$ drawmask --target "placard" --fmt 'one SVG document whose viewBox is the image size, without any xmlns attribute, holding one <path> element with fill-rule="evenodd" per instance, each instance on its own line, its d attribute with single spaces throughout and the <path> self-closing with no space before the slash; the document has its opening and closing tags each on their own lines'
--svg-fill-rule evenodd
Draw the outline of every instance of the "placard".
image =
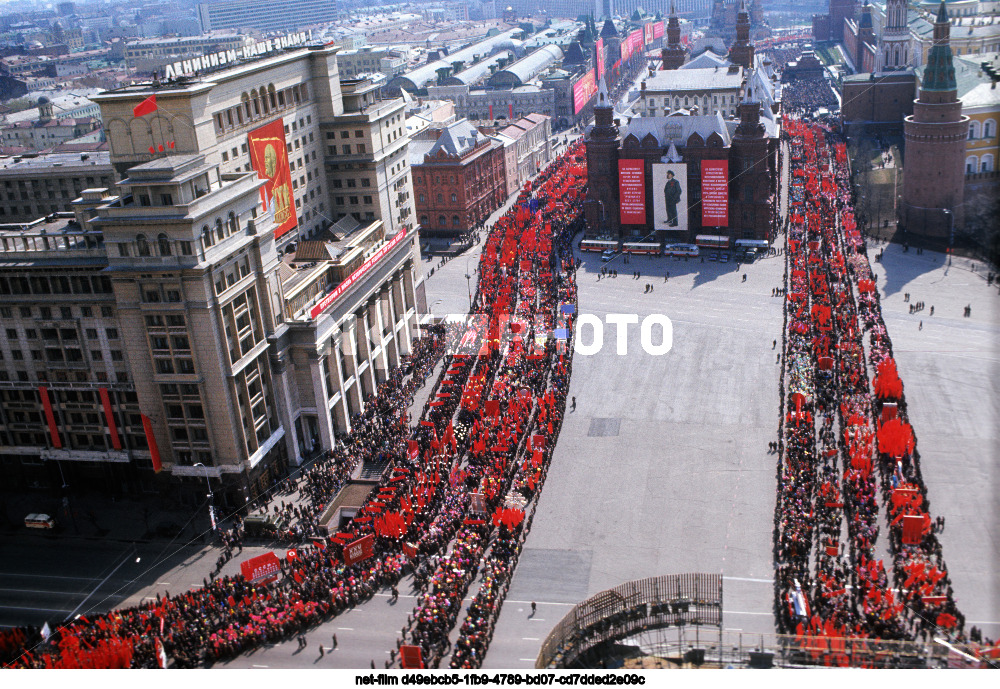
<svg viewBox="0 0 1000 689">
<path fill-rule="evenodd" d="M 636 160 L 626 159 L 618 161 L 619 173 L 620 221 L 622 225 L 641 224 L 646 223 L 644 162 L 641 158 Z"/>
<path fill-rule="evenodd" d="M 728 213 L 728 160 L 702 160 L 701 165 L 702 214 L 702 225 L 706 227 L 728 227 L 729 222 Z"/>
</svg>

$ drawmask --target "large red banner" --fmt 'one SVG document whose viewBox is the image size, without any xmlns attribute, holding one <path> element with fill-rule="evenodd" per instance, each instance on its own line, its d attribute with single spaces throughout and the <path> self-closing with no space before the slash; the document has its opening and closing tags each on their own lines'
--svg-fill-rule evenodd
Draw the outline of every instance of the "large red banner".
<svg viewBox="0 0 1000 689">
<path fill-rule="evenodd" d="M 109 394 L 107 388 L 101 387 L 99 393 L 113 446 L 117 451 L 122 449 L 121 441 L 117 429 Z"/>
<path fill-rule="evenodd" d="M 276 580 L 280 571 L 280 564 L 276 555 L 272 552 L 268 552 L 250 559 L 246 560 L 241 563 L 241 572 L 243 576 L 248 582 L 255 583 L 268 583 Z"/>
<path fill-rule="evenodd" d="M 637 29 L 630 34 L 628 39 L 630 44 L 630 50 L 633 55 L 643 51 L 643 29 Z"/>
<path fill-rule="evenodd" d="M 252 166 L 260 179 L 266 180 L 261 190 L 263 205 L 267 208 L 273 208 L 275 225 L 275 238 L 280 237 L 297 226 L 291 182 L 291 176 L 284 130 L 283 119 L 278 119 L 248 133 L 248 141 Z"/>
<path fill-rule="evenodd" d="M 373 556 L 373 539 L 372 534 L 369 534 L 344 546 L 343 553 L 343 557 L 345 564 L 349 566 Z"/>
<path fill-rule="evenodd" d="M 653 36 L 654 40 L 658 38 L 663 38 L 665 28 L 664 25 L 665 24 L 662 20 L 653 24 L 654 31 L 653 32 Z"/>
<path fill-rule="evenodd" d="M 591 69 L 573 86 L 574 102 L 574 114 L 579 113 L 596 93 L 597 89 L 595 75 L 595 71 Z"/>
<path fill-rule="evenodd" d="M 728 212 L 728 160 L 702 160 L 701 165 L 702 211 L 702 226 L 727 227 L 729 223 Z"/>
<path fill-rule="evenodd" d="M 320 300 L 310 311 L 310 318 L 314 319 L 330 306 L 334 301 L 353 285 L 369 270 L 397 246 L 406 237 L 406 232 L 401 230 L 358 268 L 345 280 L 338 285 L 335 289 Z"/>
<path fill-rule="evenodd" d="M 598 80 L 604 75 L 605 63 L 605 54 L 603 42 L 603 38 L 599 38 L 596 43 L 595 49 L 596 55 L 596 75 Z"/>
<path fill-rule="evenodd" d="M 42 404 L 44 413 L 49 431 L 52 444 L 54 448 L 61 449 L 62 445 L 48 391 L 47 386 L 40 386 L 38 389 Z"/>
<path fill-rule="evenodd" d="M 162 464 L 150 418 L 144 414 L 140 414 L 140 416 L 151 457 L 151 462 L 155 473 L 159 473 L 162 469 Z"/>
<path fill-rule="evenodd" d="M 640 159 L 636 160 L 626 159 L 618 161 L 619 169 L 620 219 L 621 224 L 642 224 L 646 223 L 644 171 L 644 160 Z"/>
<path fill-rule="evenodd" d="M 654 23 L 646 23 L 643 28 L 643 32 L 644 42 L 647 46 L 651 44 L 654 39 Z"/>
</svg>

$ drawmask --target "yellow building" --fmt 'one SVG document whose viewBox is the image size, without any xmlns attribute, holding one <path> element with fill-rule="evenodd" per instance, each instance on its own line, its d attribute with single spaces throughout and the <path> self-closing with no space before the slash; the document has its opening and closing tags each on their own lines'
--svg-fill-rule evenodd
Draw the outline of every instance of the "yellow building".
<svg viewBox="0 0 1000 689">
<path fill-rule="evenodd" d="M 982 173 L 994 173 L 997 169 L 997 165 L 1000 160 L 1000 136 L 997 131 L 1000 124 L 1000 93 L 993 75 L 983 69 L 981 64 L 995 62 L 996 54 L 955 60 L 956 76 L 963 114 L 969 117 L 965 171 L 967 176 L 967 183 L 983 180 Z"/>
</svg>

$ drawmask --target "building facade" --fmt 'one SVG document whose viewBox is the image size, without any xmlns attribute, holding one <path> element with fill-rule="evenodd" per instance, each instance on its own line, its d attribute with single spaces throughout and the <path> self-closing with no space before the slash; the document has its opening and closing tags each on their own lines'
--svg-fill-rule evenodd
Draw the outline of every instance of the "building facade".
<svg viewBox="0 0 1000 689">
<path fill-rule="evenodd" d="M 89 153 L 53 153 L 30 157 L 0 157 L 0 223 L 30 223 L 57 212 L 72 212 L 72 202 L 81 196 L 84 189 L 112 187 L 116 179 L 110 163 L 109 153 L 104 151 Z"/>
<path fill-rule="evenodd" d="M 505 201 L 507 188 L 504 147 L 500 142 L 480 132 L 466 120 L 460 120 L 441 129 L 427 131 L 437 138 L 414 143 L 412 156 L 414 196 L 422 235 L 456 237 L 467 233 L 482 222 Z"/>
<path fill-rule="evenodd" d="M 0 395 L 0 464 L 13 486 L 92 488 L 115 492 L 174 491 L 191 501 L 203 499 L 206 479 L 211 482 L 217 505 L 236 510 L 267 489 L 290 466 L 334 447 L 410 347 L 426 307 L 415 224 L 406 223 L 410 184 L 401 101 L 379 101 L 366 82 L 339 82 L 334 47 L 288 51 L 171 84 L 123 88 L 98 97 L 104 118 L 113 128 L 110 163 L 122 178 L 116 189 L 84 189 L 71 217 L 56 215 L 28 225 L 0 226 L 0 291 L 7 305 L 0 310 Z M 280 232 L 302 199 L 306 208 L 338 206 L 337 221 L 323 219 L 316 231 Z M 276 189 L 283 158 L 294 174 L 295 194 L 284 198 Z M 137 117 L 132 109 L 155 94 L 157 109 Z M 380 197 L 366 206 L 363 190 Z M 266 153 L 255 165 L 250 148 Z"/>
<path fill-rule="evenodd" d="M 292 31 L 301 27 L 335 21 L 338 17 L 338 8 L 336 2 L 324 0 L 217 0 L 213 2 L 198 4 L 198 13 L 203 32 L 221 29 L 253 28 L 262 31 Z"/>
</svg>

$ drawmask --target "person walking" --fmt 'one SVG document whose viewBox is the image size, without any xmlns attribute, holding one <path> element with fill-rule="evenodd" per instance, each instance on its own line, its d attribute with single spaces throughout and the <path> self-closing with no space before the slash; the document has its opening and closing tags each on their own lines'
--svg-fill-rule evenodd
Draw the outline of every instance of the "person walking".
<svg viewBox="0 0 1000 689">
<path fill-rule="evenodd" d="M 320 642 L 319 649 L 319 659 L 323 658 L 325 654 L 325 650 L 322 644 Z"/>
<path fill-rule="evenodd" d="M 533 600 L 531 603 L 531 614 L 533 617 L 536 612 L 536 604 Z"/>
<path fill-rule="evenodd" d="M 776 338 L 772 343 L 772 350 L 775 350 L 776 346 Z"/>
<path fill-rule="evenodd" d="M 571 399 L 571 411 L 575 411 L 576 407 L 576 399 L 574 395 Z"/>
<path fill-rule="evenodd" d="M 331 650 L 335 650 L 338 646 L 338 641 L 336 633 L 332 634 L 332 645 Z"/>
<path fill-rule="evenodd" d="M 919 324 L 918 330 L 922 331 L 922 319 Z"/>
</svg>

